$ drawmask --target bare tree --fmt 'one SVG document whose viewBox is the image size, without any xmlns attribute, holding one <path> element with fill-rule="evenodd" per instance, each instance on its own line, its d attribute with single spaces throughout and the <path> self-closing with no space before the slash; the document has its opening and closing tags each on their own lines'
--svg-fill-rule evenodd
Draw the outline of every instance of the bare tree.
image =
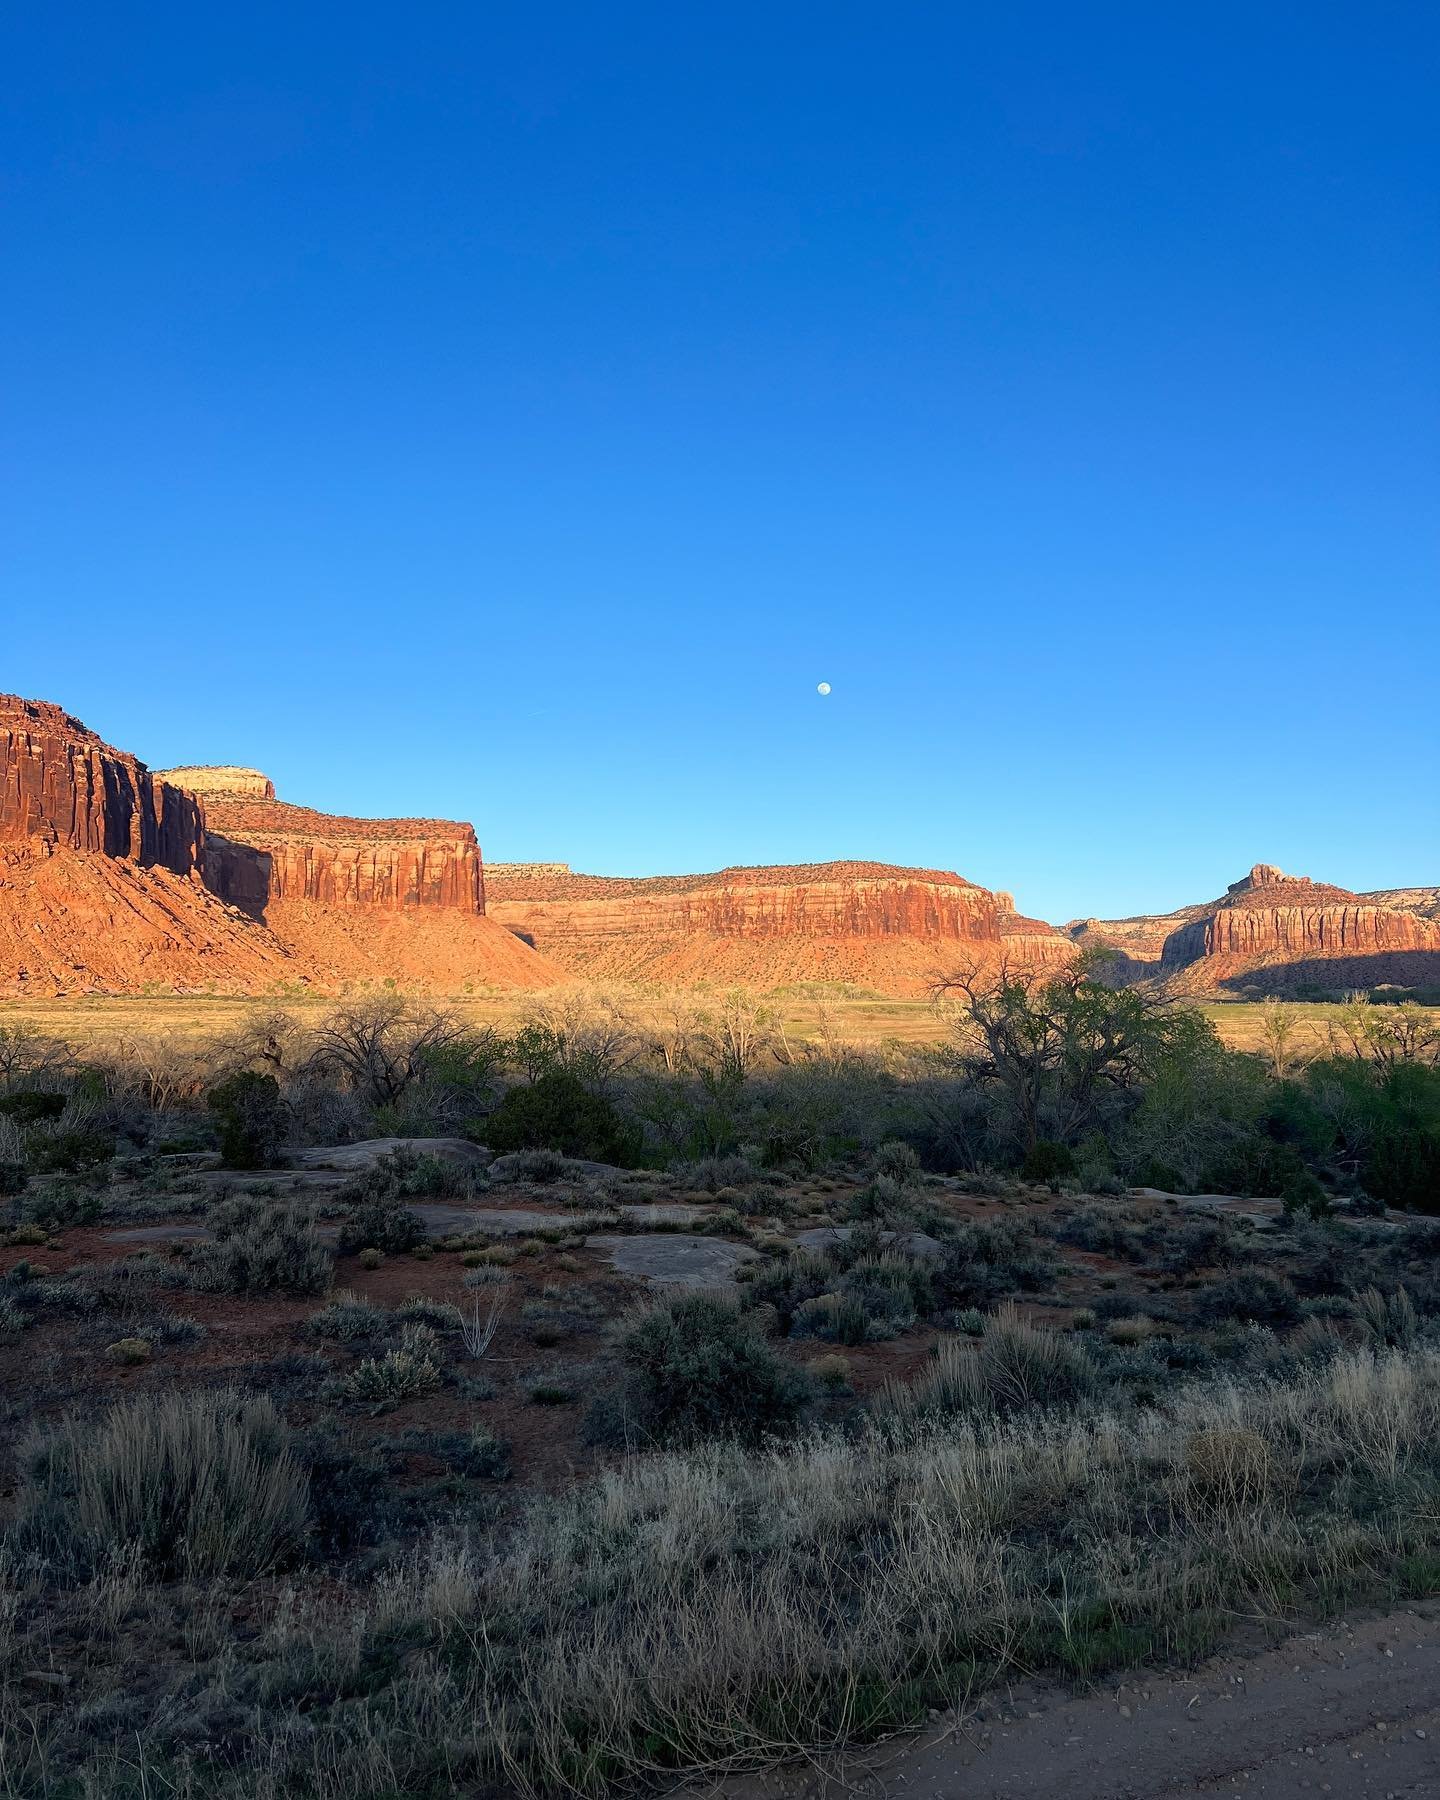
<svg viewBox="0 0 1440 1800">
<path fill-rule="evenodd" d="M 76 1059 L 74 1050 L 68 1043 L 42 1035 L 23 1025 L 0 1025 L 0 1090 L 7 1091 L 26 1082 L 63 1075 L 74 1067 Z"/>
<path fill-rule="evenodd" d="M 679 1076 L 692 1070 L 702 1047 L 704 1036 L 711 1023 L 709 1015 L 688 990 L 673 988 L 662 990 L 653 996 L 645 1012 L 642 1029 L 646 1049 L 668 1076 Z"/>
<path fill-rule="evenodd" d="M 1057 971 L 1012 966 L 1004 958 L 996 965 L 971 964 L 938 982 L 937 992 L 960 1000 L 952 1020 L 951 1060 L 969 1086 L 999 1085 L 1014 1104 L 1021 1140 L 1028 1151 L 1045 1135 L 1072 1143 L 1093 1122 L 1104 1095 L 1137 1084 L 1160 1051 L 1188 1031 L 1202 1035 L 1210 1029 L 1200 1015 L 1157 996 L 1108 987 L 1093 979 L 1085 959 Z"/>
<path fill-rule="evenodd" d="M 1296 1035 L 1300 1026 L 1299 1016 L 1294 1008 L 1272 1001 L 1266 1001 L 1262 1010 L 1261 1032 L 1270 1060 L 1272 1073 L 1281 1080 L 1288 1075 L 1296 1060 L 1294 1051 Z"/>
<path fill-rule="evenodd" d="M 1440 1067 L 1440 1021 L 1433 1013 L 1413 1002 L 1377 1006 L 1364 995 L 1353 996 L 1340 1010 L 1328 1029 L 1331 1054 L 1350 1054 L 1373 1062 L 1384 1071 L 1403 1063 Z"/>
<path fill-rule="evenodd" d="M 632 996 L 624 990 L 600 985 L 585 985 L 550 991 L 535 1001 L 527 1012 L 515 1041 L 522 1061 L 527 1059 L 527 1044 L 533 1052 L 532 1076 L 544 1066 L 564 1068 L 599 1090 L 642 1055 L 643 1041 L 634 1016 Z"/>
<path fill-rule="evenodd" d="M 465 1022 L 450 1012 L 420 1008 L 397 996 L 386 996 L 340 1008 L 318 1027 L 307 1066 L 310 1071 L 332 1075 L 377 1106 L 393 1104 L 425 1071 L 428 1062 L 445 1050 L 462 1046 L 470 1035 Z"/>
<path fill-rule="evenodd" d="M 705 1043 L 716 1072 L 722 1078 L 744 1080 L 767 1054 L 773 1054 L 776 1042 L 777 1013 L 754 994 L 737 987 L 729 990 L 722 996 L 705 1033 Z"/>
</svg>

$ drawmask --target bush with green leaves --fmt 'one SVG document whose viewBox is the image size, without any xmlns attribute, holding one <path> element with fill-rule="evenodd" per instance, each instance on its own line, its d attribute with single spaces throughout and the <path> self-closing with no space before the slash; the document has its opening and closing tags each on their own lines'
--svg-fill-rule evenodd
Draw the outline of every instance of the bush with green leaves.
<svg viewBox="0 0 1440 1800">
<path fill-rule="evenodd" d="M 103 1170 L 115 1153 L 115 1137 L 96 1125 L 78 1123 L 72 1126 L 40 1123 L 25 1132 L 26 1163 L 34 1174 L 87 1174 Z"/>
<path fill-rule="evenodd" d="M 209 1091 L 206 1102 L 216 1121 L 224 1166 L 239 1170 L 252 1170 L 273 1166 L 283 1138 L 286 1114 L 278 1083 L 273 1075 L 242 1069 Z"/>
<path fill-rule="evenodd" d="M 1284 1326 L 1296 1323 L 1302 1314 L 1294 1287 L 1287 1279 L 1259 1269 L 1243 1269 L 1208 1284 L 1196 1293 L 1194 1303 L 1195 1316 L 1200 1322 L 1218 1324 L 1232 1320 L 1247 1321 L 1269 1326 Z"/>
<path fill-rule="evenodd" d="M 1281 1192 L 1284 1213 L 1288 1216 L 1305 1216 L 1314 1219 L 1326 1218 L 1333 1213 L 1334 1207 L 1330 1195 L 1314 1174 L 1300 1166 L 1284 1182 Z"/>
<path fill-rule="evenodd" d="M 0 1096 L 0 1116 L 9 1118 L 22 1128 L 45 1122 L 57 1121 L 64 1112 L 67 1104 L 67 1097 L 64 1093 L 34 1090 L 21 1090 Z"/>
<path fill-rule="evenodd" d="M 569 1157 L 634 1168 L 640 1160 L 641 1134 L 627 1123 L 610 1100 L 588 1089 L 574 1073 L 556 1067 L 530 1082 L 511 1087 L 484 1125 L 485 1141 L 498 1154 L 529 1150 L 552 1150 Z"/>
<path fill-rule="evenodd" d="M 620 1434 L 662 1443 L 691 1443 L 714 1437 L 730 1437 L 752 1442 L 795 1421 L 805 1404 L 810 1386 L 803 1372 L 776 1353 L 734 1299 L 709 1293 L 675 1294 L 652 1302 L 630 1317 L 620 1335 L 619 1350 L 629 1377 L 620 1410 Z"/>
<path fill-rule="evenodd" d="M 932 1266 L 937 1303 L 950 1308 L 962 1308 L 996 1301 L 1016 1291 L 1037 1292 L 1052 1288 L 1060 1265 L 1051 1247 L 1039 1234 L 1033 1223 L 1018 1217 L 1004 1217 L 988 1223 L 963 1223 L 945 1240 L 943 1250 Z"/>
<path fill-rule="evenodd" d="M 289 1560 L 302 1549 L 307 1529 L 307 1481 L 286 1427 L 269 1399 L 225 1390 L 148 1396 L 115 1407 L 101 1419 L 69 1417 L 58 1428 L 32 1437 L 24 1449 L 15 1528 L 17 1539 L 77 1579 L 103 1568 L 118 1553 L 136 1554 L 157 1578 L 255 1577 Z"/>
<path fill-rule="evenodd" d="M 402 1344 L 399 1348 L 386 1352 L 382 1357 L 363 1360 L 344 1381 L 344 1391 L 348 1397 L 371 1405 L 378 1411 L 390 1410 L 408 1400 L 433 1391 L 441 1384 L 441 1370 L 426 1347 Z"/>
<path fill-rule="evenodd" d="M 197 1289 L 239 1294 L 278 1291 L 306 1295 L 327 1292 L 333 1279 L 333 1256 L 316 1232 L 313 1212 L 301 1205 L 241 1197 L 220 1202 L 210 1209 L 205 1221 L 215 1240 L 197 1250 L 189 1265 L 190 1280 Z"/>
<path fill-rule="evenodd" d="M 1057 1193 L 1062 1180 L 1074 1176 L 1077 1167 L 1075 1155 L 1068 1145 L 1054 1140 L 1039 1139 L 1026 1150 L 1021 1167 L 1022 1178 L 1027 1181 L 1048 1186 Z"/>
</svg>

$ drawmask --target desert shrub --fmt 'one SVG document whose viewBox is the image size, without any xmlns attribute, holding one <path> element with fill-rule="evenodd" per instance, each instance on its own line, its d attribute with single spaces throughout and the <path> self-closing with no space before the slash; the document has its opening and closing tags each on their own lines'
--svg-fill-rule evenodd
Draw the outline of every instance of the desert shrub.
<svg viewBox="0 0 1440 1800">
<path fill-rule="evenodd" d="M 628 1419 L 643 1438 L 666 1442 L 692 1442 L 722 1435 L 752 1441 L 793 1421 L 804 1404 L 808 1385 L 802 1373 L 775 1353 L 732 1299 L 702 1293 L 669 1296 L 654 1302 L 629 1318 L 618 1343 L 628 1374 Z"/>
<path fill-rule="evenodd" d="M 0 1116 L 8 1117 L 22 1128 L 32 1126 L 38 1123 L 58 1120 L 64 1112 L 67 1104 L 67 1096 L 63 1093 L 29 1090 L 22 1090 L 0 1096 Z"/>
<path fill-rule="evenodd" d="M 99 1193 L 64 1179 L 45 1179 L 31 1182 L 15 1199 L 11 1212 L 18 1224 L 37 1227 L 48 1234 L 63 1229 L 90 1224 L 99 1219 L 104 1209 L 104 1203 Z"/>
<path fill-rule="evenodd" d="M 1275 1326 L 1291 1325 L 1300 1318 L 1300 1308 L 1294 1287 L 1288 1280 L 1263 1270 L 1242 1270 L 1208 1284 L 1196 1294 L 1194 1303 L 1195 1317 L 1203 1323 L 1217 1323 L 1237 1319 Z"/>
<path fill-rule="evenodd" d="M 1146 1253 L 1145 1233 L 1133 1208 L 1101 1205 L 1082 1206 L 1059 1226 L 1055 1235 L 1061 1243 L 1126 1261 L 1140 1261 Z"/>
<path fill-rule="evenodd" d="M 377 1335 L 386 1329 L 390 1318 L 385 1310 L 346 1288 L 334 1294 L 325 1307 L 311 1316 L 307 1322 L 307 1328 L 317 1335 L 345 1342 Z"/>
<path fill-rule="evenodd" d="M 118 1551 L 136 1552 L 158 1577 L 256 1576 L 293 1556 L 303 1544 L 307 1523 L 307 1483 L 286 1428 L 269 1399 L 221 1389 L 215 1392 L 150 1396 L 114 1408 L 99 1422 L 70 1417 L 56 1431 L 32 1438 L 25 1448 L 16 1529 L 19 1539 L 77 1577 L 90 1574 Z"/>
<path fill-rule="evenodd" d="M 115 1151 L 114 1136 L 94 1125 L 76 1125 L 64 1128 L 43 1124 L 27 1130 L 25 1137 L 26 1161 L 31 1171 L 38 1174 L 55 1173 L 72 1174 L 97 1170 L 110 1161 Z"/>
<path fill-rule="evenodd" d="M 801 1251 L 789 1257 L 757 1267 L 748 1284 L 744 1302 L 747 1307 L 769 1306 L 775 1309 L 781 1331 L 789 1331 L 796 1311 L 807 1302 L 834 1290 L 839 1280 L 839 1266 L 831 1256 L 817 1252 Z"/>
<path fill-rule="evenodd" d="M 1021 1167 L 1021 1176 L 1027 1181 L 1049 1186 L 1053 1191 L 1058 1191 L 1061 1180 L 1074 1176 L 1076 1169 L 1076 1161 L 1073 1151 L 1065 1143 L 1040 1138 L 1026 1151 Z"/>
<path fill-rule="evenodd" d="M 284 1133 L 285 1111 L 276 1077 L 251 1070 L 241 1070 L 209 1091 L 206 1102 L 216 1121 L 224 1166 L 245 1171 L 272 1166 Z"/>
<path fill-rule="evenodd" d="M 351 1254 L 369 1249 L 396 1254 L 406 1253 L 425 1240 L 424 1222 L 399 1198 L 367 1200 L 359 1204 L 341 1221 L 337 1243 L 340 1254 Z"/>
<path fill-rule="evenodd" d="M 1327 1217 L 1335 1210 L 1329 1194 L 1313 1173 L 1302 1167 L 1292 1171 L 1280 1190 L 1284 1213 L 1288 1216 L 1302 1215 L 1317 1219 Z"/>
<path fill-rule="evenodd" d="M 1015 1290 L 1035 1292 L 1052 1286 L 1059 1266 L 1052 1249 L 1041 1239 L 1034 1226 L 1021 1218 L 1004 1218 L 988 1224 L 962 1224 L 945 1243 L 942 1253 L 932 1265 L 937 1303 L 959 1308 L 995 1300 Z"/>
<path fill-rule="evenodd" d="M 298 1294 L 319 1294 L 329 1289 L 333 1276 L 333 1256 L 317 1235 L 311 1210 L 295 1204 L 282 1204 L 250 1198 L 235 1198 L 212 1206 L 205 1221 L 217 1240 L 198 1249 L 189 1266 L 191 1283 L 203 1291 L 238 1293 L 280 1291 Z"/>
<path fill-rule="evenodd" d="M 1011 1305 L 1001 1308 L 973 1349 L 949 1338 L 939 1344 L 933 1366 L 910 1385 L 890 1384 L 885 1391 L 886 1405 L 901 1417 L 970 1413 L 1005 1413 L 1037 1407 L 1076 1403 L 1092 1392 L 1096 1384 L 1095 1364 L 1086 1350 L 1073 1339 L 1023 1320 Z"/>
<path fill-rule="evenodd" d="M 823 1293 L 800 1303 L 794 1311 L 790 1328 L 792 1336 L 856 1346 L 864 1343 L 871 1334 L 869 1320 L 863 1302 L 854 1295 L 837 1291 Z"/>
<path fill-rule="evenodd" d="M 757 1150 L 753 1156 L 744 1150 L 724 1155 L 704 1157 L 675 1165 L 673 1171 L 676 1180 L 691 1189 L 717 1193 L 726 1188 L 745 1189 L 766 1181 L 784 1179 L 760 1167 Z"/>
<path fill-rule="evenodd" d="M 425 1165 L 436 1161 L 402 1149 L 382 1158 L 344 1183 L 334 1196 L 337 1204 L 351 1208 L 340 1224 L 338 1242 L 340 1254 L 351 1254 L 369 1248 L 397 1254 L 409 1251 L 425 1240 L 425 1226 L 406 1202 L 409 1195 L 423 1192 L 430 1175 Z"/>
<path fill-rule="evenodd" d="M 554 1069 L 529 1083 L 510 1088 L 485 1124 L 485 1139 L 495 1152 L 549 1149 L 567 1156 L 627 1167 L 634 1166 L 639 1161 L 640 1137 L 637 1130 L 627 1125 L 611 1101 L 585 1087 L 581 1079 L 564 1069 Z"/>
<path fill-rule="evenodd" d="M 410 1399 L 435 1390 L 441 1383 L 441 1371 L 424 1344 L 399 1347 L 378 1358 L 365 1359 L 354 1369 L 343 1384 L 347 1397 L 373 1405 L 378 1410 L 388 1410 Z"/>
<path fill-rule="evenodd" d="M 562 1178 L 565 1174 L 569 1165 L 565 1156 L 558 1151 L 550 1149 L 538 1149 L 508 1153 L 496 1166 L 492 1165 L 492 1176 L 496 1181 L 527 1182 L 539 1185 L 548 1185 Z"/>
<path fill-rule="evenodd" d="M 1234 1263 L 1242 1255 L 1242 1242 L 1235 1228 L 1222 1218 L 1203 1218 L 1184 1221 L 1164 1231 L 1157 1256 L 1158 1267 L 1170 1273 L 1189 1274 L 1202 1267 L 1226 1266 Z"/>
<path fill-rule="evenodd" d="M 926 1316 L 934 1309 L 934 1293 L 927 1262 L 893 1251 L 859 1258 L 845 1271 L 840 1292 L 859 1307 L 866 1323 L 866 1338 L 888 1338 L 914 1324 L 918 1317 Z"/>
</svg>

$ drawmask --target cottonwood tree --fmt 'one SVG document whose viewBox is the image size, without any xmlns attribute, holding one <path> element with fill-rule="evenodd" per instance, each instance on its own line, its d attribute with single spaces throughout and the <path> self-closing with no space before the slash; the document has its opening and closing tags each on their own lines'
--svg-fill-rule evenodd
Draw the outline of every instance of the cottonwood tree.
<svg viewBox="0 0 1440 1800">
<path fill-rule="evenodd" d="M 720 1080 L 743 1082 L 766 1055 L 773 1055 L 777 1041 L 778 1017 L 774 1009 L 746 990 L 737 987 L 727 991 L 717 1003 L 704 1036 L 714 1074 Z"/>
<path fill-rule="evenodd" d="M 1158 995 L 1110 987 L 1097 978 L 1094 959 L 1083 958 L 1063 969 L 1038 969 L 1001 960 L 998 965 L 970 964 L 936 983 L 936 995 L 960 1002 L 952 1015 L 949 1061 L 967 1085 L 980 1089 L 999 1087 L 1012 1103 L 1023 1148 L 1029 1152 L 1043 1137 L 1072 1145 L 1096 1124 L 1106 1097 L 1136 1087 L 1164 1054 L 1180 1046 L 1187 1036 L 1204 1036 L 1211 1029 L 1200 1015 Z"/>
<path fill-rule="evenodd" d="M 310 1072 L 333 1075 L 376 1107 L 393 1104 L 443 1057 L 462 1053 L 477 1040 L 464 1021 L 452 1013 L 418 1007 L 398 996 L 385 996 L 340 1008 L 317 1028 L 307 1066 Z"/>
<path fill-rule="evenodd" d="M 600 1092 L 643 1054 L 643 1037 L 637 1025 L 629 993 L 603 986 L 577 986 L 548 993 L 532 1003 L 512 1043 L 512 1056 L 533 1080 L 554 1069 L 563 1069 Z"/>
<path fill-rule="evenodd" d="M 1328 1029 L 1332 1054 L 1350 1054 L 1375 1064 L 1381 1073 L 1402 1065 L 1440 1066 L 1440 1018 L 1414 1002 L 1376 1005 L 1366 996 L 1356 996 L 1344 1005 Z"/>
<path fill-rule="evenodd" d="M 1272 1001 L 1266 1001 L 1262 1010 L 1261 1033 L 1270 1061 L 1272 1073 L 1280 1080 L 1287 1077 L 1295 1063 L 1295 1040 L 1300 1027 L 1299 1015 L 1294 1008 Z"/>
</svg>

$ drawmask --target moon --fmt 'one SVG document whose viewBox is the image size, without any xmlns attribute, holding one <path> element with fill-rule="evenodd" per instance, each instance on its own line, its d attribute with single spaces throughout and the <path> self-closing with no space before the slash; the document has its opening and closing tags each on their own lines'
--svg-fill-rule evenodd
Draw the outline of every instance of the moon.
<svg viewBox="0 0 1440 1800">
<path fill-rule="evenodd" d="M 827 681 L 821 681 L 817 686 L 817 693 L 822 696 L 830 695 L 831 690 L 831 684 Z"/>
</svg>

